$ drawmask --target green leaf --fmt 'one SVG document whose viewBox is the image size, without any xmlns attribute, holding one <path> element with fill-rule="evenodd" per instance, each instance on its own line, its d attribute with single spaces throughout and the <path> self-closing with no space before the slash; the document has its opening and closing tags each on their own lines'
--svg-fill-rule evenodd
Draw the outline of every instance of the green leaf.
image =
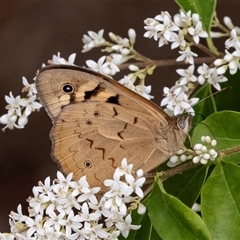
<svg viewBox="0 0 240 240">
<path fill-rule="evenodd" d="M 141 228 L 137 231 L 134 239 L 139 240 L 161 240 L 161 239 L 158 235 L 153 227 L 149 217 L 148 213 L 146 213 L 143 218 L 143 219 L 141 223 Z"/>
<path fill-rule="evenodd" d="M 162 239 L 173 239 L 177 240 L 188 239 L 194 240 L 195 239 L 200 239 L 202 240 L 211 238 L 205 224 L 199 216 L 185 205 L 181 201 L 169 194 L 167 194 L 163 188 L 161 181 L 160 183 L 155 182 L 154 187 L 149 198 L 149 204 L 148 208 L 149 212 L 149 216 L 156 231 Z"/>
<path fill-rule="evenodd" d="M 183 173 L 179 174 L 167 179 L 167 180 L 163 182 L 164 187 L 167 192 L 172 195 L 176 197 L 189 207 L 191 208 L 196 201 L 200 193 L 202 186 L 202 185 L 205 180 L 207 171 L 207 167 L 203 165 L 201 165 L 196 167 L 183 172 Z"/>
<path fill-rule="evenodd" d="M 191 10 L 192 13 L 197 13 L 200 15 L 205 31 L 210 32 L 212 20 L 215 12 L 216 4 L 216 0 L 175 0 L 176 3 L 186 12 L 190 10 Z M 207 38 L 208 46 L 209 46 L 211 50 L 215 51 L 215 49 L 211 38 L 209 37 Z"/>
<path fill-rule="evenodd" d="M 193 124 L 199 123 L 199 122 L 203 120 L 203 116 L 205 118 L 207 117 L 214 112 L 215 112 L 215 103 L 214 98 L 210 97 L 212 93 L 210 88 L 212 87 L 207 83 L 206 83 L 192 96 L 195 97 L 196 97 L 200 99 L 200 100 L 205 99 L 201 102 L 196 104 L 194 108 L 196 115 L 193 120 Z"/>
<path fill-rule="evenodd" d="M 222 157 L 225 161 L 232 161 L 230 162 L 240 163 L 240 154 L 239 150 L 235 150 L 235 152 L 230 148 L 235 148 L 240 146 L 240 131 L 236 130 L 236 126 L 240 126 L 240 113 L 231 111 L 221 111 L 223 112 L 218 112 L 211 115 L 205 120 L 196 126 L 193 131 L 192 140 L 194 144 L 200 142 L 201 136 L 205 136 L 207 135 L 212 137 L 217 140 L 217 146 L 213 149 L 222 151 L 227 149 L 231 149 L 226 156 L 224 153 Z M 232 155 L 231 153 L 232 150 Z"/>
<path fill-rule="evenodd" d="M 222 92 L 215 95 L 215 100 L 217 108 L 218 111 L 225 110 L 229 110 L 240 111 L 239 97 L 240 89 L 239 78 L 240 80 L 240 71 L 237 71 L 237 73 L 233 75 L 230 75 L 229 72 L 224 75 L 228 78 L 228 81 L 220 84 L 222 88 L 226 87 L 230 87 L 228 89 Z"/>
<path fill-rule="evenodd" d="M 203 189 L 201 197 L 201 204 L 202 216 L 208 228 L 213 239 L 219 240 L 220 239 L 240 239 L 240 196 L 239 192 L 240 186 L 240 167 L 234 164 L 227 162 L 222 161 L 218 166 L 217 165 L 208 179 Z"/>
</svg>

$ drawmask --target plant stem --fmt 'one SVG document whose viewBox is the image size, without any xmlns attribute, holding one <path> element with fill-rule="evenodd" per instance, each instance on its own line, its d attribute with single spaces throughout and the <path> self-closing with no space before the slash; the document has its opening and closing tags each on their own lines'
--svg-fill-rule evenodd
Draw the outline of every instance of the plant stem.
<svg viewBox="0 0 240 240">
<path fill-rule="evenodd" d="M 128 69 L 129 65 L 132 64 L 138 66 L 139 68 L 148 67 L 146 66 L 151 66 L 155 65 L 157 67 L 173 66 L 180 65 L 188 65 L 190 64 L 183 62 L 185 61 L 177 62 L 176 59 L 169 59 L 167 60 L 153 60 L 141 62 L 126 63 L 119 65 L 119 67 L 121 70 L 126 69 Z M 215 57 L 200 57 L 195 59 L 195 64 L 210 63 L 211 63 L 217 58 Z"/>
<path fill-rule="evenodd" d="M 178 174 L 182 174 L 181 173 L 195 167 L 199 166 L 202 163 L 198 163 L 196 164 L 191 161 L 191 162 L 186 163 L 172 169 L 171 169 L 164 171 L 161 172 L 162 176 L 159 178 L 163 181 L 167 180 L 168 178 Z"/>
</svg>

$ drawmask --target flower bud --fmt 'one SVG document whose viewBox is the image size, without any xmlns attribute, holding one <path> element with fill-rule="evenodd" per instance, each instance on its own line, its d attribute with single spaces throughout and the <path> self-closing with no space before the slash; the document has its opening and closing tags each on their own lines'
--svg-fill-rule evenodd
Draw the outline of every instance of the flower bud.
<svg viewBox="0 0 240 240">
<path fill-rule="evenodd" d="M 234 26 L 231 20 L 228 16 L 225 16 L 223 19 L 224 24 L 230 29 L 233 29 L 234 27 Z"/>
<path fill-rule="evenodd" d="M 128 34 L 129 38 L 131 44 L 134 44 L 135 43 L 136 35 L 136 34 L 135 30 L 131 28 L 131 29 L 128 30 Z"/>
</svg>

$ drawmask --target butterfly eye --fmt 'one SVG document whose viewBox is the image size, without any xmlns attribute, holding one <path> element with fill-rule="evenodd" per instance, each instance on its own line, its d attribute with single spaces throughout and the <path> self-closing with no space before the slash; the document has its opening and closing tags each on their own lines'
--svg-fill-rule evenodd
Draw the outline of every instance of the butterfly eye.
<svg viewBox="0 0 240 240">
<path fill-rule="evenodd" d="M 73 92 L 74 90 L 74 86 L 72 84 L 68 83 L 67 83 L 63 85 L 62 88 L 63 93 L 69 94 Z"/>
<path fill-rule="evenodd" d="M 84 162 L 84 167 L 89 168 L 93 167 L 92 166 L 92 164 L 90 160 L 88 160 Z"/>
<path fill-rule="evenodd" d="M 182 118 L 178 118 L 177 124 L 178 124 L 179 129 L 183 130 L 186 126 L 185 119 L 184 117 L 180 117 Z"/>
<path fill-rule="evenodd" d="M 88 120 L 85 121 L 85 124 L 89 126 L 91 126 L 93 122 L 92 121 L 88 119 Z"/>
<path fill-rule="evenodd" d="M 100 112 L 98 111 L 94 111 L 93 113 L 94 117 L 99 117 L 100 116 Z"/>
</svg>

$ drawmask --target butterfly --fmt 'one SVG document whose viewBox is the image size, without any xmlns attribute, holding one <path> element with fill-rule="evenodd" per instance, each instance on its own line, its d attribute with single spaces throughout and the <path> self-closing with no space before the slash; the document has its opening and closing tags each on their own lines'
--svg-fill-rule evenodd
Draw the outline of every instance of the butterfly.
<svg viewBox="0 0 240 240">
<path fill-rule="evenodd" d="M 115 81 L 105 76 L 85 68 L 67 65 L 51 65 L 41 69 L 36 81 L 36 86 L 40 100 L 52 120 L 53 126 L 50 133 L 50 138 L 52 142 L 52 157 L 58 164 L 61 170 L 66 174 L 74 172 L 74 179 L 78 179 L 85 174 L 88 181 L 91 186 L 103 186 L 104 179 L 111 179 L 116 168 L 120 166 L 123 158 L 127 158 L 128 163 L 132 163 L 135 170 L 140 168 L 147 173 L 165 161 L 178 150 L 183 144 L 187 136 L 190 126 L 191 116 L 185 114 L 174 117 L 170 117 L 166 112 L 152 102 L 146 99 Z"/>
</svg>

